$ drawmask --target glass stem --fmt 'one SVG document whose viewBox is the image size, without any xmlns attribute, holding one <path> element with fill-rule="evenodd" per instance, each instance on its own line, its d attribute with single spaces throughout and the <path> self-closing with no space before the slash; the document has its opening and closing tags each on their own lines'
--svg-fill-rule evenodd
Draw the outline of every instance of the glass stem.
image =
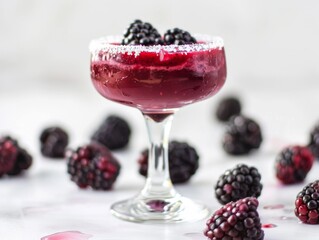
<svg viewBox="0 0 319 240">
<path fill-rule="evenodd" d="M 144 118 L 146 123 L 150 144 L 149 150 L 148 165 L 148 174 L 147 178 L 146 183 L 141 193 L 145 198 L 154 199 L 158 197 L 163 198 L 170 198 L 176 196 L 176 193 L 172 184 L 170 177 L 169 170 L 168 155 L 169 135 L 173 118 L 173 114 L 171 114 L 158 121 L 155 120 L 149 116 L 144 114 Z"/>
</svg>

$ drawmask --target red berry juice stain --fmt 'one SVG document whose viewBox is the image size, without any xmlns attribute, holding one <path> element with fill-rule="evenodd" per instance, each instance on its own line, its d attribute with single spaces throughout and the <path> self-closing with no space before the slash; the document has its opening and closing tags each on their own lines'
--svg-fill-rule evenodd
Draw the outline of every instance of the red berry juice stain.
<svg viewBox="0 0 319 240">
<path fill-rule="evenodd" d="M 277 227 L 277 225 L 269 223 L 270 224 L 264 224 L 263 223 L 262 228 L 273 228 Z"/>
<path fill-rule="evenodd" d="M 264 209 L 270 210 L 283 209 L 285 206 L 283 204 L 276 204 L 272 205 L 267 205 L 262 208 Z"/>
<path fill-rule="evenodd" d="M 60 232 L 50 235 L 46 236 L 41 238 L 41 240 L 87 240 L 93 236 L 91 235 L 82 233 L 78 231 L 68 231 L 66 232 Z"/>
</svg>

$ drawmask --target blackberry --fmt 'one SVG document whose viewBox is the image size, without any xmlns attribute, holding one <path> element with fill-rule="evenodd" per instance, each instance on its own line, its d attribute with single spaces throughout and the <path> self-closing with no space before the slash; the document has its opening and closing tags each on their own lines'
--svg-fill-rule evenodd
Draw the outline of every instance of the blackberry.
<svg viewBox="0 0 319 240">
<path fill-rule="evenodd" d="M 295 203 L 295 211 L 294 209 L 295 214 L 303 223 L 314 224 L 318 224 L 319 222 L 319 180 L 317 180 L 311 183 L 310 183 L 303 188 L 301 192 L 299 192 L 296 198 Z"/>
<path fill-rule="evenodd" d="M 185 142 L 171 141 L 169 144 L 169 168 L 171 181 L 174 183 L 183 183 L 188 181 L 196 172 L 198 168 L 199 164 L 199 157 L 195 149 L 191 146 Z M 144 176 L 147 176 L 148 164 L 148 150 L 144 150 L 138 160 L 139 168 L 139 173 Z"/>
<path fill-rule="evenodd" d="M 311 132 L 310 137 L 309 145 L 308 145 L 311 150 L 312 151 L 314 156 L 318 159 L 319 159 L 319 122 L 313 129 Z"/>
<path fill-rule="evenodd" d="M 130 24 L 130 25 L 124 33 L 124 37 L 122 41 L 122 45 L 143 45 L 147 46 L 154 45 L 161 45 L 164 43 L 162 39 L 160 34 L 158 32 L 151 24 L 147 22 L 143 22 L 140 20 L 135 20 L 134 22 Z"/>
<path fill-rule="evenodd" d="M 216 115 L 217 119 L 222 122 L 226 122 L 229 121 L 230 118 L 235 115 L 239 115 L 241 111 L 241 104 L 239 100 L 235 97 L 226 97 L 220 101 L 217 108 Z"/>
<path fill-rule="evenodd" d="M 131 133 L 131 129 L 128 123 L 123 119 L 117 116 L 113 115 L 112 115 L 108 117 L 107 117 L 92 136 L 92 140 L 94 140 L 105 146 L 111 150 L 114 150 L 124 148 L 128 144 L 130 137 Z"/>
<path fill-rule="evenodd" d="M 13 167 L 7 174 L 12 176 L 17 175 L 18 175 L 23 171 L 29 168 L 32 164 L 32 156 L 24 149 L 19 147 L 16 159 L 16 161 Z"/>
<path fill-rule="evenodd" d="M 215 194 L 217 199 L 221 204 L 225 204 L 231 201 L 236 201 L 243 198 L 248 197 L 259 197 L 261 193 L 263 187 L 261 183 L 260 184 L 261 176 L 258 171 L 255 167 L 249 167 L 244 164 L 238 164 L 234 169 L 228 170 L 220 176 L 218 181 L 215 187 Z"/>
<path fill-rule="evenodd" d="M 285 184 L 289 184 L 301 182 L 305 179 L 313 164 L 314 160 L 313 154 L 311 152 L 307 147 L 299 146 L 289 146 L 282 150 L 277 156 L 275 164 L 276 176 L 281 182 Z"/>
<path fill-rule="evenodd" d="M 165 45 L 169 45 L 173 44 L 176 45 L 193 44 L 197 42 L 195 38 L 188 32 L 178 28 L 174 28 L 166 31 L 164 35 L 164 43 Z"/>
<path fill-rule="evenodd" d="M 17 156 L 18 150 L 17 142 L 15 140 L 8 136 L 6 136 L 1 138 L 0 139 L 0 177 L 9 172 L 14 166 L 15 165 Z"/>
<path fill-rule="evenodd" d="M 252 119 L 239 115 L 232 117 L 229 122 L 227 128 L 226 132 L 223 138 L 223 147 L 226 152 L 232 155 L 241 155 L 249 153 L 251 150 L 259 148 L 262 142 L 262 136 L 261 129 L 258 123 Z"/>
<path fill-rule="evenodd" d="M 65 151 L 69 141 L 69 139 L 68 135 L 66 131 L 59 127 L 50 127 L 43 130 L 40 136 L 40 143 L 41 153 L 45 156 L 51 158 L 63 158 L 65 153 Z"/>
<path fill-rule="evenodd" d="M 30 154 L 24 149 L 20 147 L 17 141 L 9 136 L 6 136 L 0 139 L 0 175 L 7 174 L 12 176 L 14 175 L 18 175 L 24 170 L 28 169 L 32 164 L 32 158 Z"/>
<path fill-rule="evenodd" d="M 75 182 L 80 188 L 85 188 L 90 187 L 96 190 L 107 190 L 111 189 L 119 174 L 120 170 L 120 165 L 118 162 L 108 149 L 101 145 L 95 144 L 90 144 L 83 146 L 79 147 L 76 151 L 69 151 L 67 154 L 67 158 L 68 162 L 67 166 L 67 170 L 71 177 L 71 180 Z"/>
<path fill-rule="evenodd" d="M 257 208 L 259 204 L 257 199 L 252 197 L 241 199 L 236 202 L 232 202 L 228 203 L 214 213 L 210 219 L 206 223 L 206 227 L 204 231 L 204 235 L 209 239 L 214 240 L 243 240 L 241 239 L 250 240 L 264 240 L 264 232 L 263 232 L 258 212 L 257 213 Z"/>
</svg>

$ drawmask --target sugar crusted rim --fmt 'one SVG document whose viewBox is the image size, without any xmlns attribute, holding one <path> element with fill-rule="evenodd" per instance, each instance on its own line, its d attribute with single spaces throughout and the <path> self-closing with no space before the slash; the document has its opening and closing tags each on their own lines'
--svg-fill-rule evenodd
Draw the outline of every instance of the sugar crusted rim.
<svg viewBox="0 0 319 240">
<path fill-rule="evenodd" d="M 117 45 L 114 43 L 120 43 L 122 39 L 122 36 L 107 36 L 92 40 L 89 45 L 89 49 L 92 54 L 96 53 L 101 51 L 106 52 L 113 54 L 124 53 L 137 55 L 141 52 L 151 52 L 158 53 L 163 51 L 169 53 L 176 53 L 178 52 L 187 54 L 188 52 L 207 51 L 207 50 L 220 49 L 224 46 L 222 38 L 218 37 L 212 37 L 208 35 L 196 34 L 195 37 L 197 41 L 201 41 L 202 43 L 189 44 L 185 45 L 155 45 L 151 46 L 135 45 Z"/>
</svg>

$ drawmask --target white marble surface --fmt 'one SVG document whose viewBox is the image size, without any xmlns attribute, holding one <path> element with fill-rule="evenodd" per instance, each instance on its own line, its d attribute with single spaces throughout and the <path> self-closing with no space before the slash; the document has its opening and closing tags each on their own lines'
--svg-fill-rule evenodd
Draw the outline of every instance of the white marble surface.
<svg viewBox="0 0 319 240">
<path fill-rule="evenodd" d="M 205 226 L 205 220 L 194 223 L 158 225 L 129 223 L 117 219 L 110 214 L 109 209 L 111 203 L 132 196 L 142 188 L 144 180 L 137 172 L 136 160 L 140 152 L 147 144 L 146 130 L 141 116 L 137 110 L 107 101 L 96 94 L 92 87 L 85 92 L 79 92 L 58 86 L 50 91 L 28 91 L 18 90 L 14 93 L 10 92 L 0 96 L 0 134 L 10 134 L 18 139 L 21 145 L 28 149 L 35 159 L 31 169 L 21 177 L 0 179 L 0 240 L 39 240 L 45 236 L 59 232 L 78 231 L 92 236 L 90 240 L 103 240 L 148 239 L 193 240 L 206 239 L 201 233 Z M 214 183 L 222 172 L 240 162 L 255 166 L 261 171 L 264 188 L 260 200 L 259 212 L 263 223 L 277 224 L 276 228 L 265 229 L 265 240 L 313 239 L 319 232 L 319 227 L 302 224 L 294 216 L 293 210 L 295 197 L 304 184 L 318 178 L 319 165 L 316 163 L 304 183 L 286 187 L 279 184 L 274 177 L 273 165 L 276 154 L 285 144 L 306 143 L 310 129 L 319 118 L 318 113 L 319 96 L 317 95 L 318 85 L 289 92 L 271 92 L 248 86 L 248 90 L 238 89 L 237 93 L 242 97 L 245 114 L 253 117 L 262 125 L 264 140 L 261 150 L 245 157 L 229 157 L 223 151 L 220 142 L 224 127 L 212 117 L 215 106 L 218 100 L 227 93 L 227 87 L 215 98 L 181 109 L 177 114 L 173 124 L 172 139 L 185 140 L 195 146 L 200 155 L 200 169 L 188 184 L 177 186 L 178 191 L 185 195 L 204 202 L 214 210 L 220 207 L 213 194 Z M 64 161 L 55 161 L 42 157 L 39 151 L 38 136 L 45 126 L 58 123 L 69 131 L 71 139 L 70 147 L 75 147 L 88 141 L 90 134 L 108 113 L 116 113 L 128 119 L 134 129 L 129 148 L 115 153 L 122 165 L 122 171 L 112 191 L 102 192 L 78 189 L 74 183 L 69 180 Z M 265 209 L 265 206 L 283 204 L 285 208 L 277 209 Z M 80 240 L 80 237 L 63 238 Z"/>
</svg>

